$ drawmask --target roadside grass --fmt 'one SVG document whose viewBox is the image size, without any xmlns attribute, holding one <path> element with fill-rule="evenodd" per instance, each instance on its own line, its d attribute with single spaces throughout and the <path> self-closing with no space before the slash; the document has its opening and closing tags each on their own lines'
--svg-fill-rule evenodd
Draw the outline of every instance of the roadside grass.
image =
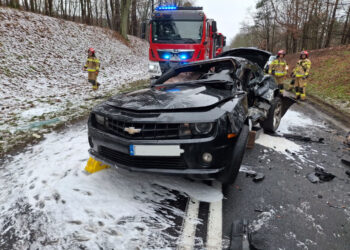
<svg viewBox="0 0 350 250">
<path fill-rule="evenodd" d="M 350 56 L 350 46 L 344 46 L 329 49 L 310 51 L 310 59 L 312 63 L 312 67 L 310 72 L 310 76 L 307 87 L 307 94 L 331 105 L 343 112 L 350 114 Z M 295 54 L 293 55 L 289 55 L 286 57 L 292 71 L 300 54 Z"/>
<path fill-rule="evenodd" d="M 31 143 L 38 143 L 43 137 L 43 135 L 60 129 L 70 124 L 81 121 L 88 118 L 92 108 L 96 105 L 104 101 L 118 93 L 123 93 L 138 90 L 149 86 L 149 79 L 142 80 L 139 80 L 122 85 L 113 92 L 108 92 L 103 95 L 99 95 L 97 91 L 95 98 L 86 99 L 84 103 L 74 106 L 67 104 L 65 109 L 54 112 L 50 112 L 37 116 L 31 117 L 30 122 L 27 126 L 21 129 L 15 129 L 11 131 L 8 129 L 4 130 L 0 130 L 0 157 L 20 149 Z M 18 127 L 17 124 L 18 117 L 14 116 L 8 119 L 7 122 L 14 128 Z M 45 102 L 51 105 L 55 105 L 55 101 L 47 100 Z M 37 101 L 43 101 L 42 99 Z"/>
</svg>

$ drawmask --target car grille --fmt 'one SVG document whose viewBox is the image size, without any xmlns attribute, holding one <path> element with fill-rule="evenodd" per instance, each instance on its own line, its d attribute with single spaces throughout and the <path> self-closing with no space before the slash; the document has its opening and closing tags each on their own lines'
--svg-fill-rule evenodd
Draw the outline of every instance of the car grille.
<svg viewBox="0 0 350 250">
<path fill-rule="evenodd" d="M 139 168 L 144 168 L 148 169 L 152 168 L 171 169 L 185 169 L 186 167 L 185 163 L 182 157 L 152 157 L 136 156 L 132 156 L 101 146 L 99 149 L 99 153 L 104 157 L 115 162 L 115 163 L 120 164 L 127 166 Z"/>
<path fill-rule="evenodd" d="M 179 132 L 180 124 L 170 124 L 148 123 L 131 123 L 115 120 L 109 118 L 106 127 L 107 131 L 117 136 L 129 139 L 142 140 L 175 139 L 179 139 Z M 141 130 L 134 134 L 125 131 L 125 129 L 130 129 Z"/>
</svg>

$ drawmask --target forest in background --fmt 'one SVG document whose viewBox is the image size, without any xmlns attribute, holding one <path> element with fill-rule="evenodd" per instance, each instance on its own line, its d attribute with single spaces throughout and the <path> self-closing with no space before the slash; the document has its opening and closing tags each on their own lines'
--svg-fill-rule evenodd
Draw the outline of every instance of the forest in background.
<svg viewBox="0 0 350 250">
<path fill-rule="evenodd" d="M 141 23 L 147 21 L 150 17 L 153 10 L 156 6 L 163 4 L 175 4 L 178 6 L 192 6 L 192 0 L 173 0 L 169 1 L 161 0 L 0 0 L 0 6 L 5 6 L 29 11 L 76 22 L 84 23 L 88 25 L 93 25 L 108 28 L 118 32 L 127 40 L 127 33 L 136 36 L 140 36 L 141 30 L 140 32 Z"/>
<path fill-rule="evenodd" d="M 240 33 L 235 36 L 231 43 L 230 47 L 240 47 L 244 46 L 255 47 L 275 52 L 281 49 L 285 49 L 289 53 L 294 53 L 303 50 L 309 50 L 327 48 L 333 46 L 344 45 L 350 43 L 350 0 L 285 0 L 281 1 L 273 0 L 258 0 L 253 15 L 253 23 L 243 22 Z"/>
</svg>

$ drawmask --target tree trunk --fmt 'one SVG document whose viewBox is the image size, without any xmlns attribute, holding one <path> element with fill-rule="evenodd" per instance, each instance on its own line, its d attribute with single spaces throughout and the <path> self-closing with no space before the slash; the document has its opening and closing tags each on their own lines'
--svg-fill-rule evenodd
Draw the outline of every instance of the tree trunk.
<svg viewBox="0 0 350 250">
<path fill-rule="evenodd" d="M 328 30 L 327 38 L 326 40 L 325 47 L 329 47 L 331 42 L 332 35 L 334 23 L 335 23 L 337 8 L 338 8 L 338 4 L 339 0 L 336 0 L 333 11 L 332 17 Z"/>
<path fill-rule="evenodd" d="M 128 30 L 128 19 L 130 11 L 131 0 L 121 0 L 121 34 L 124 38 L 128 40 L 127 34 Z"/>
<path fill-rule="evenodd" d="M 347 12 L 346 20 L 344 24 L 344 27 L 342 33 L 341 44 L 346 44 L 347 32 L 347 28 L 349 20 L 350 14 L 350 5 Z"/>
<path fill-rule="evenodd" d="M 105 8 L 107 20 L 108 27 L 111 29 L 112 29 L 111 23 L 109 15 L 109 12 L 107 0 L 105 0 Z"/>
<path fill-rule="evenodd" d="M 114 13 L 115 19 L 115 24 L 114 22 L 115 30 L 119 32 L 120 32 L 121 28 L 121 7 L 120 2 L 119 0 L 115 0 L 115 15 Z"/>
<path fill-rule="evenodd" d="M 29 11 L 29 5 L 27 0 L 23 0 L 26 12 L 27 11 Z M 1 2 L 0 0 L 0 4 L 1 6 Z"/>
<path fill-rule="evenodd" d="M 134 36 L 138 36 L 138 25 L 139 25 L 137 21 L 136 8 L 137 2 L 136 0 L 132 0 L 132 4 L 131 17 L 132 33 Z"/>
</svg>

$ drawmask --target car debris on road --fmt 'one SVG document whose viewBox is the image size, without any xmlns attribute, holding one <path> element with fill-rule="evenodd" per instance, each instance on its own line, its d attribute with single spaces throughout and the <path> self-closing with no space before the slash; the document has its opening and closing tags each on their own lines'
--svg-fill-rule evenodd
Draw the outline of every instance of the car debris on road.
<svg viewBox="0 0 350 250">
<path fill-rule="evenodd" d="M 327 182 L 328 182 L 334 179 L 336 176 L 330 173 L 324 171 L 324 169 L 317 167 L 315 168 L 315 172 L 310 173 L 306 176 L 308 180 L 312 183 Z"/>
</svg>

